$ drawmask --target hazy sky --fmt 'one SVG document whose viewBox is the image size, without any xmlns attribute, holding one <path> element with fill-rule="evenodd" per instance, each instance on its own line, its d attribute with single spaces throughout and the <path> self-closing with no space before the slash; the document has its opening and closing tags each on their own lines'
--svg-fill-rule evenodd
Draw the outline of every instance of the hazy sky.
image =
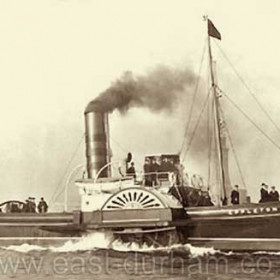
<svg viewBox="0 0 280 280">
<path fill-rule="evenodd" d="M 141 0 L 67 0 L 1 0 L 0 5 L 0 92 L 1 96 L 0 111 L 0 155 L 1 201 L 13 198 L 24 199 L 31 195 L 38 197 L 44 195 L 48 201 L 55 190 L 63 185 L 63 176 L 68 163 L 74 153 L 74 157 L 67 171 L 68 175 L 76 165 L 84 162 L 84 143 L 82 137 L 84 131 L 83 112 L 87 103 L 103 91 L 127 69 L 140 76 L 159 64 L 172 67 L 189 68 L 197 72 L 206 36 L 206 25 L 202 18 L 207 13 L 222 34 L 222 41 L 218 42 L 276 122 L 280 123 L 280 44 L 279 33 L 280 2 L 276 0 L 235 1 Z M 162 113 L 156 115 L 144 109 L 133 109 L 125 117 L 115 112 L 111 117 L 112 146 L 115 157 L 121 157 L 128 151 L 134 152 L 140 161 L 145 153 L 177 152 L 181 145 L 184 128 L 183 111 L 170 115 Z M 259 185 L 263 181 L 280 187 L 280 152 L 272 146 L 241 117 L 234 110 L 229 109 L 228 121 L 233 120 L 234 141 L 241 148 L 238 154 L 251 195 L 257 198 Z M 280 135 L 274 131 L 240 83 L 222 56 L 214 49 L 214 57 L 218 62 L 217 71 L 221 87 L 245 109 L 250 109 L 250 115 L 280 143 Z M 191 170 L 199 169 L 202 162 L 197 162 L 193 153 Z M 238 182 L 238 178 L 233 178 L 233 183 Z"/>
</svg>

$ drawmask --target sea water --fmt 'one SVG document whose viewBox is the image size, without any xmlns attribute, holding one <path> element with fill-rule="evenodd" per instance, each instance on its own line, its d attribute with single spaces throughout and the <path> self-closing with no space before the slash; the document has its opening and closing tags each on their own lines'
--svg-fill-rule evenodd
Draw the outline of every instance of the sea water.
<svg viewBox="0 0 280 280">
<path fill-rule="evenodd" d="M 58 247 L 50 246 L 43 247 L 36 245 L 23 244 L 18 246 L 11 245 L 0 248 L 0 279 L 68 279 L 114 279 L 118 280 L 141 279 L 147 280 L 152 279 L 220 279 L 280 279 L 280 252 L 245 252 L 239 253 L 218 251 L 211 248 L 202 248 L 194 247 L 188 244 L 184 245 L 177 244 L 170 247 L 157 248 L 145 246 L 141 247 L 134 243 L 128 244 L 113 240 L 110 233 L 96 232 L 82 238 L 78 241 L 69 241 Z"/>
</svg>

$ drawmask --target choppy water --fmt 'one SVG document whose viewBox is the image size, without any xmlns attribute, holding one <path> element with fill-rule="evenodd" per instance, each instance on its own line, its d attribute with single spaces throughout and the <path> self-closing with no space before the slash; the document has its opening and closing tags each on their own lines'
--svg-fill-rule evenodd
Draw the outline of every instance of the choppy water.
<svg viewBox="0 0 280 280">
<path fill-rule="evenodd" d="M 117 242 L 112 243 L 109 235 L 97 232 L 85 237 L 80 242 L 67 242 L 59 247 L 43 247 L 25 244 L 14 246 L 0 247 L 0 279 L 79 279 L 121 279 L 125 280 L 134 279 L 196 279 L 200 280 L 205 279 L 209 280 L 216 279 L 280 279 L 280 252 L 224 253 L 211 249 L 193 247 L 189 245 L 178 245 L 167 248 L 154 248 L 148 247 L 140 248 L 135 244 L 128 245 Z"/>
</svg>

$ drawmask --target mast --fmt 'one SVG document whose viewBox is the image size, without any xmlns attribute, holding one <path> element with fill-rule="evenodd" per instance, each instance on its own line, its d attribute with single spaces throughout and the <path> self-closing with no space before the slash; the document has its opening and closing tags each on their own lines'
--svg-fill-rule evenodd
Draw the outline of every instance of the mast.
<svg viewBox="0 0 280 280">
<path fill-rule="evenodd" d="M 217 128 L 217 136 L 215 137 L 217 141 L 218 153 L 219 164 L 221 185 L 224 193 L 224 196 L 222 201 L 223 205 L 227 205 L 227 196 L 225 182 L 225 174 L 223 164 L 224 160 L 223 155 L 223 150 L 221 138 L 221 130 L 220 121 L 221 123 L 220 113 L 219 106 L 220 108 L 219 97 L 219 96 L 217 92 L 217 88 L 215 83 L 215 79 L 213 65 L 213 61 L 211 48 L 211 44 L 209 32 L 209 25 L 208 27 L 208 42 L 209 62 L 210 66 L 211 82 L 211 86 L 213 90 L 214 100 L 215 120 L 215 124 Z M 209 21 L 207 18 L 207 22 Z"/>
</svg>

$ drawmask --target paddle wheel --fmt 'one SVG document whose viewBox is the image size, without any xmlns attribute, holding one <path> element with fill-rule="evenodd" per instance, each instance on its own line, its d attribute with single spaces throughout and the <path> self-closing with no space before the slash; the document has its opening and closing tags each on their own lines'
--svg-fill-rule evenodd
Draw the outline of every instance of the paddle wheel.
<svg viewBox="0 0 280 280">
<path fill-rule="evenodd" d="M 157 196 L 156 196 L 154 192 L 143 188 L 136 188 L 138 187 L 133 188 L 125 189 L 115 194 L 106 201 L 102 209 L 103 210 L 126 209 L 146 209 L 165 208 L 165 206 L 162 200 Z"/>
<path fill-rule="evenodd" d="M 132 187 L 120 191 L 111 196 L 104 204 L 102 208 L 103 218 L 103 224 L 112 223 L 112 230 L 116 239 L 126 243 L 137 243 L 140 247 L 144 245 L 158 247 L 169 246 L 180 242 L 180 237 L 175 226 L 172 225 L 172 220 L 177 211 L 175 211 L 183 208 L 173 196 L 159 192 L 158 190 L 139 187 Z M 118 222 L 118 225 L 123 224 L 123 227 L 116 227 Z"/>
<path fill-rule="evenodd" d="M 175 244 L 179 244 L 181 241 L 180 233 L 176 229 L 176 227 L 163 227 L 165 228 L 145 229 L 126 229 L 122 231 L 115 231 L 113 232 L 116 239 L 129 244 L 136 243 L 140 247 L 145 246 L 150 246 L 158 248 L 159 247 L 168 247 Z"/>
</svg>

